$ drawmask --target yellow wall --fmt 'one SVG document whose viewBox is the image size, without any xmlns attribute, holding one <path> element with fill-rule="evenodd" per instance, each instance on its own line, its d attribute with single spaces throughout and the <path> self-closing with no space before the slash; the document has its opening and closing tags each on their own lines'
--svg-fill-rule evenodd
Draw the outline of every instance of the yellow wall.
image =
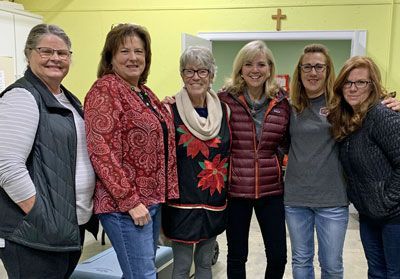
<svg viewBox="0 0 400 279">
<path fill-rule="evenodd" d="M 297 0 L 232 0 L 228 1 L 216 0 L 189 1 L 185 0 L 78 0 L 19 0 L 28 11 L 42 15 L 45 22 L 60 25 L 71 38 L 73 46 L 73 64 L 69 74 L 64 83 L 69 89 L 82 98 L 95 80 L 98 61 L 105 37 L 112 24 L 123 22 L 133 22 L 146 26 L 152 37 L 153 59 L 148 84 L 159 96 L 170 95 L 177 91 L 181 84 L 178 69 L 178 62 L 181 49 L 181 33 L 196 34 L 200 32 L 227 31 L 275 31 L 275 22 L 271 18 L 279 7 L 288 18 L 282 22 L 282 31 L 313 30 L 367 30 L 367 55 L 373 57 L 381 69 L 384 83 L 388 90 L 396 90 L 400 96 L 400 0 L 360 0 L 356 1 L 338 0 L 311 0 L 302 2 Z"/>
</svg>

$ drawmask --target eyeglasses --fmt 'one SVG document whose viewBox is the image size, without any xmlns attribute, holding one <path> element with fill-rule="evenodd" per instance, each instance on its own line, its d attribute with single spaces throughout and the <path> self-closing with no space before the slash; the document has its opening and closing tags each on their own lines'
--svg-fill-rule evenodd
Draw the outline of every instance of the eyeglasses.
<svg viewBox="0 0 400 279">
<path fill-rule="evenodd" d="M 208 69 L 202 69 L 196 70 L 188 69 L 184 69 L 183 68 L 182 73 L 185 77 L 190 78 L 194 77 L 195 73 L 197 73 L 200 78 L 204 78 L 208 76 L 210 72 Z"/>
<path fill-rule="evenodd" d="M 302 70 L 304 73 L 308 73 L 312 71 L 313 67 L 317 73 L 321 73 L 326 69 L 327 65 L 325 64 L 319 64 L 319 63 L 314 65 L 308 64 L 303 64 L 299 66 Z"/>
<path fill-rule="evenodd" d="M 353 83 L 357 89 L 360 89 L 365 88 L 371 83 L 373 82 L 364 80 L 351 81 L 347 80 L 343 85 L 343 88 L 348 89 L 350 89 L 352 87 Z"/>
<path fill-rule="evenodd" d="M 33 48 L 33 49 L 37 51 L 41 58 L 43 58 L 47 59 L 53 56 L 56 51 L 58 57 L 63 60 L 67 60 L 71 55 L 72 53 L 73 52 L 66 49 L 55 49 L 47 47 L 36 47 L 38 48 Z M 32 48 L 30 49 L 32 50 Z"/>
</svg>

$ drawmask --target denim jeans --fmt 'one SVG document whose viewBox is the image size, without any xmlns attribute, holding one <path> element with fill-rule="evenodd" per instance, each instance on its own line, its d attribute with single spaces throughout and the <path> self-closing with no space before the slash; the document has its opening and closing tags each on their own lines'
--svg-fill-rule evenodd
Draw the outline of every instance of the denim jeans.
<svg viewBox="0 0 400 279">
<path fill-rule="evenodd" d="M 214 254 L 214 250 L 216 239 L 216 237 L 212 237 L 212 238 L 201 241 L 195 244 L 185 243 L 180 242 L 172 241 L 173 257 L 174 257 L 172 278 L 177 279 L 185 279 L 189 278 L 193 257 L 194 255 L 195 273 L 195 279 L 212 279 L 212 259 Z"/>
<path fill-rule="evenodd" d="M 246 265 L 248 254 L 248 245 L 250 224 L 252 217 L 253 209 L 254 209 L 260 228 L 262 235 L 266 254 L 267 266 L 265 271 L 264 278 L 271 279 L 279 279 L 283 278 L 287 257 L 285 215 L 282 195 L 278 196 L 270 196 L 257 199 L 232 198 L 228 199 L 228 223 L 226 232 L 228 249 L 227 262 L 227 275 L 228 279 L 242 279 L 246 278 Z"/>
<path fill-rule="evenodd" d="M 349 216 L 348 207 L 299 207 L 285 206 L 286 220 L 291 241 L 292 257 L 292 270 L 294 279 L 311 279 L 315 278 L 313 263 L 314 253 L 314 227 L 316 231 L 318 243 L 318 257 L 321 268 L 321 279 L 334 278 L 343 278 L 343 258 L 342 258 L 344 242 Z"/>
<path fill-rule="evenodd" d="M 368 278 L 373 279 L 377 278 L 394 279 L 400 279 L 400 224 L 396 223 L 391 224 L 389 223 L 375 224 L 368 221 L 361 217 L 360 218 L 360 235 L 366 257 L 368 264 Z"/>
<path fill-rule="evenodd" d="M 153 205 L 148 208 L 152 219 L 147 225 L 141 226 L 135 225 L 133 220 L 128 213 L 109 213 L 99 214 L 100 221 L 115 250 L 120 266 L 122 270 L 124 279 L 156 279 L 155 255 L 161 223 L 160 222 L 160 205 Z"/>
</svg>

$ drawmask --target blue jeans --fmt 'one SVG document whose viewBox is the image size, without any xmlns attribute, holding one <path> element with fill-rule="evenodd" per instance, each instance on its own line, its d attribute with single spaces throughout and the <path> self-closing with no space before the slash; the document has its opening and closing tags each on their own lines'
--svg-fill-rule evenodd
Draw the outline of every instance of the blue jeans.
<svg viewBox="0 0 400 279">
<path fill-rule="evenodd" d="M 141 226 L 135 225 L 131 216 L 127 213 L 109 213 L 99 214 L 99 218 L 103 227 L 109 238 L 116 252 L 119 263 L 123 273 L 123 278 L 128 279 L 156 279 L 155 255 L 161 223 L 160 222 L 160 205 L 153 205 L 148 208 L 152 219 L 147 225 Z"/>
<path fill-rule="evenodd" d="M 292 257 L 292 266 L 293 278 L 298 279 L 308 279 L 315 278 L 313 263 L 314 253 L 314 227 L 316 231 L 318 242 L 318 257 L 321 268 L 321 279 L 334 278 L 343 278 L 343 261 L 342 257 L 344 242 L 349 216 L 348 207 L 299 207 L 285 206 L 286 220 L 291 241 Z"/>
<path fill-rule="evenodd" d="M 368 264 L 368 278 L 400 279 L 400 224 L 390 223 L 381 224 L 371 223 L 360 216 L 360 235 L 366 257 Z"/>
</svg>

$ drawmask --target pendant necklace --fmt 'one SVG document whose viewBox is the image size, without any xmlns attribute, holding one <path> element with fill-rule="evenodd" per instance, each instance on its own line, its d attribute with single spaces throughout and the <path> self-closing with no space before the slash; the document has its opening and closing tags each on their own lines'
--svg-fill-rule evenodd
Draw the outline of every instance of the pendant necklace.
<svg viewBox="0 0 400 279">
<path fill-rule="evenodd" d="M 255 116 L 257 112 L 256 107 L 256 101 L 254 98 L 253 100 L 251 96 L 247 91 L 246 89 L 245 94 L 246 94 L 246 98 L 250 111 L 250 112 L 252 116 Z"/>
<path fill-rule="evenodd" d="M 132 84 L 131 89 L 132 91 L 136 93 L 143 102 L 156 116 L 158 118 L 162 121 L 164 121 L 163 117 L 156 106 L 152 104 L 149 96 L 146 91 L 141 90 L 135 86 L 133 85 Z"/>
<path fill-rule="evenodd" d="M 252 100 L 250 96 L 249 97 L 250 101 L 251 101 L 253 102 L 249 105 L 251 105 L 250 107 L 250 111 L 253 116 L 256 114 L 255 105 L 255 100 Z"/>
</svg>

